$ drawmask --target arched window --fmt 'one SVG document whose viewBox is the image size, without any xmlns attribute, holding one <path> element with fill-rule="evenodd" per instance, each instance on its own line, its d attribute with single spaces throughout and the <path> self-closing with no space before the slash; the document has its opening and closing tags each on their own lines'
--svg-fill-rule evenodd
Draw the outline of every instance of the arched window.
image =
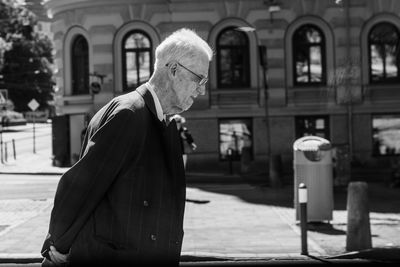
<svg viewBox="0 0 400 267">
<path fill-rule="evenodd" d="M 399 31 L 395 26 L 387 22 L 383 22 L 376 25 L 372 28 L 368 36 L 369 48 L 369 65 L 370 83 L 391 82 L 400 82 L 399 75 Z"/>
<path fill-rule="evenodd" d="M 292 41 L 293 52 L 294 82 L 295 85 L 309 84 L 325 84 L 326 82 L 325 50 L 325 38 L 320 29 L 315 26 L 310 24 L 305 24 L 295 31 Z"/>
<path fill-rule="evenodd" d="M 217 38 L 217 72 L 218 88 L 231 88 L 250 87 L 249 47 L 249 41 L 246 33 L 239 31 L 234 28 L 227 28 L 220 33 Z"/>
<path fill-rule="evenodd" d="M 89 56 L 88 43 L 86 39 L 82 35 L 78 35 L 74 40 L 72 44 L 71 72 L 72 74 L 72 94 L 75 95 L 89 94 Z"/>
<path fill-rule="evenodd" d="M 140 85 L 147 81 L 152 73 L 153 69 L 152 60 L 152 44 L 147 34 L 141 31 L 134 30 L 128 33 L 123 39 L 122 45 L 123 79 L 123 91 L 130 91 L 136 89 Z"/>
</svg>

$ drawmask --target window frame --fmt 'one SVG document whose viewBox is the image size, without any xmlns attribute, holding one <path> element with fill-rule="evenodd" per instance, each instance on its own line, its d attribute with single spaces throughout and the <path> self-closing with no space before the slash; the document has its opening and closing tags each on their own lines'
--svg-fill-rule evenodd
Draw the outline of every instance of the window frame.
<svg viewBox="0 0 400 267">
<path fill-rule="evenodd" d="M 324 134 L 324 139 L 330 140 L 330 116 L 328 115 L 298 115 L 300 116 L 295 116 L 295 133 L 296 139 L 298 139 L 306 135 L 300 135 L 299 119 L 300 120 L 301 118 L 304 122 L 305 119 L 312 119 L 314 122 L 313 134 L 312 132 L 311 135 L 316 136 L 320 136 L 315 133 L 319 132 L 323 132 Z M 320 130 L 316 129 L 315 124 L 315 123 L 317 119 L 324 119 L 324 130 Z"/>
<path fill-rule="evenodd" d="M 89 50 L 89 44 L 85 36 L 78 34 L 73 38 L 71 45 L 71 73 L 71 95 L 85 95 L 90 94 L 89 84 L 90 82 Z M 86 50 L 84 51 L 83 55 L 76 56 L 75 51 L 76 47 L 80 41 L 84 41 L 86 46 Z M 76 81 L 83 77 L 83 81 L 86 86 L 86 90 L 79 90 L 79 82 Z M 84 64 L 83 69 L 83 73 L 77 66 L 81 65 L 81 62 L 78 62 L 80 59 L 84 61 L 82 64 Z"/>
<path fill-rule="evenodd" d="M 227 156 L 225 159 L 222 155 L 221 144 L 221 124 L 224 122 L 229 123 L 227 122 L 243 121 L 246 126 L 247 126 L 250 133 L 250 160 L 253 160 L 254 148 L 254 129 L 253 121 L 251 117 L 244 117 L 242 118 L 220 118 L 216 121 L 218 121 L 218 149 L 219 161 L 225 162 L 230 160 Z M 241 154 L 242 156 L 241 150 L 238 149 L 238 154 L 234 155 L 233 156 L 231 160 L 233 161 L 240 161 L 241 159 Z"/>
<path fill-rule="evenodd" d="M 382 21 L 373 25 L 368 32 L 367 38 L 368 60 L 368 65 L 369 83 L 372 84 L 390 84 L 399 83 L 400 81 L 400 59 L 398 55 L 397 62 L 397 76 L 393 78 L 387 78 L 386 76 L 387 74 L 385 70 L 386 70 L 386 52 L 385 55 L 381 58 L 383 61 L 383 78 L 379 80 L 373 81 L 372 68 L 371 45 L 376 43 L 371 42 L 371 35 L 375 29 L 382 25 L 386 25 L 385 24 L 390 26 L 396 31 L 397 35 L 397 44 L 400 45 L 400 32 L 397 26 L 392 23 L 387 21 Z M 383 45 L 387 44 L 388 43 L 381 42 L 377 42 L 378 44 Z M 397 49 L 397 54 L 399 54 L 399 49 Z"/>
<path fill-rule="evenodd" d="M 374 117 L 391 117 L 400 119 L 400 113 L 396 112 L 392 112 L 394 113 L 372 113 L 370 123 L 371 121 L 371 153 L 372 157 L 378 157 L 376 158 L 387 157 L 398 157 L 400 156 L 400 152 L 396 154 L 397 153 L 389 154 L 382 154 L 376 153 L 376 151 L 374 147 L 375 143 L 374 136 L 374 128 L 373 121 Z"/>
<path fill-rule="evenodd" d="M 228 31 L 235 31 L 236 27 L 230 26 L 231 27 L 226 27 L 219 32 L 216 38 L 216 47 L 217 81 L 217 87 L 221 89 L 242 88 L 247 88 L 251 86 L 250 67 L 250 42 L 249 38 L 245 32 L 237 31 L 244 37 L 245 45 L 220 45 L 220 39 L 223 34 Z M 233 81 L 229 84 L 222 84 L 220 78 L 222 74 L 221 65 L 221 55 L 220 51 L 223 49 L 227 49 L 237 51 L 245 51 L 243 56 L 244 60 L 243 65 L 243 72 L 241 72 L 245 74 L 246 79 L 243 83 L 237 84 L 237 82 Z M 230 71 L 233 72 L 234 70 L 231 65 Z"/>
<path fill-rule="evenodd" d="M 291 39 L 292 53 L 293 81 L 293 85 L 301 87 L 302 86 L 317 86 L 326 85 L 327 81 L 327 70 L 326 47 L 326 37 L 324 33 L 321 28 L 314 24 L 310 23 L 306 23 L 298 27 L 293 33 Z M 306 27 L 311 27 L 319 33 L 321 37 L 321 42 L 317 43 L 313 43 L 303 44 L 302 47 L 308 48 L 315 46 L 320 47 L 321 55 L 321 82 L 312 82 L 310 78 L 311 76 L 310 58 L 308 58 L 308 74 L 309 82 L 297 82 L 296 59 L 297 51 L 300 51 L 299 46 L 296 42 L 295 38 L 298 32 Z"/>
<path fill-rule="evenodd" d="M 125 34 L 122 39 L 121 43 L 121 47 L 122 79 L 122 93 L 128 92 L 134 90 L 139 86 L 146 82 L 148 80 L 141 82 L 140 79 L 140 68 L 137 68 L 137 72 L 136 74 L 139 82 L 131 88 L 129 88 L 127 82 L 126 54 L 129 53 L 135 53 L 135 64 L 137 64 L 140 53 L 149 53 L 149 77 L 151 76 L 154 70 L 153 61 L 153 42 L 149 35 L 145 31 L 138 29 L 132 29 Z M 141 34 L 146 37 L 150 44 L 150 46 L 145 48 L 125 48 L 126 40 L 131 36 L 137 33 Z"/>
</svg>

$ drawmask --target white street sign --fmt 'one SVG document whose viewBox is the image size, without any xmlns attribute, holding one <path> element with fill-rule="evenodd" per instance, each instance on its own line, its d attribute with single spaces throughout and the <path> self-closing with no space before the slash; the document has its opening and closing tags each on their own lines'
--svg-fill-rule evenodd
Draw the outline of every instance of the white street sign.
<svg viewBox="0 0 400 267">
<path fill-rule="evenodd" d="M 34 99 L 33 99 L 28 103 L 28 107 L 33 111 L 34 111 L 40 106 L 38 102 Z"/>
</svg>

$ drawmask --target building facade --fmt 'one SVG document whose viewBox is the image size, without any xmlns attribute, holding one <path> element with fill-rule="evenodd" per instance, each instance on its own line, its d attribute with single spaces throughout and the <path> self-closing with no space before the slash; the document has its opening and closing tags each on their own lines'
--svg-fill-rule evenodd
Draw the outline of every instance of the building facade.
<svg viewBox="0 0 400 267">
<path fill-rule="evenodd" d="M 48 0 L 45 5 L 51 18 L 56 52 L 57 74 L 56 111 L 60 119 L 56 120 L 59 128 L 55 131 L 67 141 L 62 153 L 66 154 L 71 165 L 79 155 L 82 131 L 89 117 L 113 97 L 134 89 L 149 77 L 153 69 L 155 47 L 170 33 L 182 27 L 194 29 L 213 47 L 215 55 L 210 67 L 206 94 L 199 97 L 191 109 L 183 114 L 187 120 L 186 124 L 194 136 L 198 149 L 189 156 L 187 171 L 226 172 L 230 161 L 236 169 L 246 163 L 246 171 L 267 171 L 269 158 L 278 157 L 287 171 L 292 169 L 294 140 L 305 135 L 316 135 L 328 139 L 334 147 L 343 151 L 355 162 L 371 166 L 385 166 L 393 156 L 400 153 L 400 136 L 398 132 L 400 117 L 400 71 L 399 67 L 400 3 L 395 0 L 220 0 L 69 0 Z"/>
</svg>

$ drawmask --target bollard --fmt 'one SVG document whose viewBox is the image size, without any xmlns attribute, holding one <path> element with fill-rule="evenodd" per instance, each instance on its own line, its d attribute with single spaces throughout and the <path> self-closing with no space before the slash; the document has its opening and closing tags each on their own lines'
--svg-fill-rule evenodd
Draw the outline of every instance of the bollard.
<svg viewBox="0 0 400 267">
<path fill-rule="evenodd" d="M 301 254 L 304 255 L 308 255 L 307 236 L 307 188 L 305 184 L 303 183 L 299 183 L 298 197 L 300 209 L 300 216 L 301 236 Z"/>
<path fill-rule="evenodd" d="M 4 145 L 4 151 L 5 149 L 4 154 L 5 154 L 4 159 L 5 162 L 8 162 L 8 155 L 7 142 L 5 142 Z"/>
<path fill-rule="evenodd" d="M 367 197 L 368 186 L 366 182 L 352 182 L 348 184 L 347 207 L 347 225 L 346 248 L 347 251 L 355 251 L 372 248 L 371 234 L 369 217 L 368 196 Z"/>
<path fill-rule="evenodd" d="M 3 154 L 3 140 L 2 129 L 0 129 L 0 159 L 1 163 L 4 163 Z M 0 128 L 2 128 L 2 125 L 0 125 Z"/>
<path fill-rule="evenodd" d="M 1 163 L 4 163 L 3 152 L 3 142 L 4 141 L 0 140 L 0 157 Z"/>
<path fill-rule="evenodd" d="M 12 140 L 13 152 L 14 160 L 16 160 L 16 154 L 15 145 L 15 141 L 13 138 Z"/>
</svg>

